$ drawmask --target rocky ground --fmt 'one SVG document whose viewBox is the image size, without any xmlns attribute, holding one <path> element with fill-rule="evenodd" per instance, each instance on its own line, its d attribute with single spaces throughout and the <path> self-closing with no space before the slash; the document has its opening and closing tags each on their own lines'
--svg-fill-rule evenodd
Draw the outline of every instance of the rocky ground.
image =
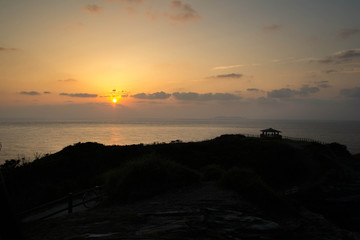
<svg viewBox="0 0 360 240">
<path fill-rule="evenodd" d="M 24 232 L 26 239 L 46 240 L 111 239 L 288 239 L 305 239 L 309 240 L 314 239 L 360 239 L 360 234 L 340 229 L 319 215 L 303 209 L 298 217 L 271 216 L 263 213 L 255 206 L 247 202 L 234 192 L 218 188 L 215 183 L 202 183 L 195 186 L 189 187 L 139 202 L 119 205 L 103 206 L 95 209 L 47 220 L 24 223 Z"/>
</svg>

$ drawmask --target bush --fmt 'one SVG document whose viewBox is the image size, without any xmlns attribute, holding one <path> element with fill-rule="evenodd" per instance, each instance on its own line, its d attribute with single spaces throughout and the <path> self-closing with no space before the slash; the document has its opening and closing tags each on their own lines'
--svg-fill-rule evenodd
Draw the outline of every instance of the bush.
<svg viewBox="0 0 360 240">
<path fill-rule="evenodd" d="M 193 170 L 172 161 L 153 155 L 148 155 L 143 158 L 127 162 L 123 166 L 109 172 L 105 176 L 106 186 L 110 199 L 127 200 L 135 200 L 148 197 L 176 188 L 192 184 L 199 181 L 200 174 Z"/>
<path fill-rule="evenodd" d="M 221 185 L 226 188 L 231 189 L 239 193 L 242 197 L 258 206 L 262 209 L 269 212 L 286 213 L 293 212 L 293 208 L 281 195 L 277 193 L 271 188 L 251 169 L 241 169 L 236 167 L 227 171 L 224 176 L 221 182 Z"/>
<path fill-rule="evenodd" d="M 251 169 L 241 169 L 237 167 L 234 167 L 227 171 L 224 176 L 221 182 L 223 187 L 228 188 L 234 190 L 240 193 L 245 196 L 250 197 L 254 197 L 255 194 L 259 193 L 259 190 L 265 188 L 265 184 L 255 172 Z"/>
<path fill-rule="evenodd" d="M 207 166 L 202 169 L 203 176 L 203 180 L 208 181 L 214 181 L 221 180 L 223 177 L 225 173 L 225 170 L 219 165 L 213 164 Z"/>
</svg>

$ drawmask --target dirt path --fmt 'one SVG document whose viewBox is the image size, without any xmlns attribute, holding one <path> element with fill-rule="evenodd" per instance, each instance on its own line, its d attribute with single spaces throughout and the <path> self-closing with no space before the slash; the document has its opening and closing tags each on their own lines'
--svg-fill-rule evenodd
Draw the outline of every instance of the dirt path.
<svg viewBox="0 0 360 240">
<path fill-rule="evenodd" d="M 275 220 L 262 215 L 256 208 L 242 199 L 231 191 L 219 189 L 214 183 L 203 183 L 194 186 L 136 203 L 100 208 L 43 221 L 27 223 L 24 228 L 27 239 L 46 240 L 117 239 L 326 239 L 342 239 L 349 236 L 318 216 L 309 214 L 300 220 L 279 219 Z M 306 223 L 312 221 L 311 226 Z M 359 239 L 354 237 L 349 239 Z"/>
</svg>

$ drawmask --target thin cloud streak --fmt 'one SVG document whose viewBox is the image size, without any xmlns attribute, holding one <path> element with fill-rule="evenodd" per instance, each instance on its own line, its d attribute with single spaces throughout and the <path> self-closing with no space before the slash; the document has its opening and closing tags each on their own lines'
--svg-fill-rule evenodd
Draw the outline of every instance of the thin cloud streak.
<svg viewBox="0 0 360 240">
<path fill-rule="evenodd" d="M 61 93 L 58 95 L 63 96 L 73 97 L 80 98 L 95 98 L 99 95 L 96 94 L 82 93 Z"/>
<path fill-rule="evenodd" d="M 332 55 L 322 59 L 318 60 L 319 63 L 326 64 L 338 64 L 349 63 L 360 62 L 360 49 L 348 49 L 350 50 L 345 50 L 337 52 Z"/>
<path fill-rule="evenodd" d="M 236 95 L 228 93 L 207 93 L 203 94 L 192 92 L 175 92 L 172 94 L 175 99 L 185 101 L 208 101 L 219 100 L 221 101 L 238 100 L 242 98 L 238 95 Z"/>
<path fill-rule="evenodd" d="M 338 36 L 343 39 L 347 39 L 355 35 L 360 34 L 360 29 L 357 29 L 354 28 L 350 29 L 345 29 L 340 32 Z"/>
<path fill-rule="evenodd" d="M 328 74 L 332 74 L 337 73 L 340 71 L 332 69 L 327 69 L 329 70 L 324 70 L 323 73 Z"/>
<path fill-rule="evenodd" d="M 239 65 L 234 65 L 222 66 L 214 67 L 213 70 L 225 70 L 229 69 L 236 68 L 248 67 L 259 66 L 259 64 L 237 64 Z"/>
<path fill-rule="evenodd" d="M 154 21 L 162 19 L 166 21 L 171 21 L 171 25 L 183 24 L 188 23 L 199 21 L 201 17 L 197 11 L 189 4 L 179 0 L 173 0 L 169 2 L 169 8 L 165 10 L 156 10 L 149 8 L 142 13 L 151 20 Z M 105 0 L 108 2 L 118 2 L 126 4 L 136 4 L 141 5 L 145 2 L 141 0 Z M 128 14 L 135 14 L 140 13 L 140 10 L 132 6 L 128 6 L 124 8 Z M 90 7 L 89 11 L 93 10 Z"/>
<path fill-rule="evenodd" d="M 243 74 L 235 73 L 231 73 L 227 74 L 223 74 L 207 77 L 207 79 L 238 79 L 243 77 Z"/>
<path fill-rule="evenodd" d="M 310 87 L 306 85 L 304 85 L 298 90 L 294 90 L 289 88 L 285 88 L 277 89 L 271 91 L 267 93 L 267 96 L 270 98 L 286 99 L 291 98 L 297 96 L 307 96 L 311 94 L 319 92 L 321 90 L 317 87 Z"/>
<path fill-rule="evenodd" d="M 129 3 L 133 3 L 142 4 L 143 2 L 143 0 L 105 0 L 108 2 L 116 2 Z"/>
<path fill-rule="evenodd" d="M 330 74 L 343 73 L 345 74 L 358 73 L 360 72 L 360 68 L 359 68 L 353 67 L 355 68 L 341 69 L 330 69 L 322 71 L 325 74 Z"/>
<path fill-rule="evenodd" d="M 22 91 L 18 93 L 22 95 L 35 96 L 40 95 L 42 94 L 36 91 Z"/>
<path fill-rule="evenodd" d="M 332 86 L 328 83 L 330 82 L 325 80 L 323 81 L 316 82 L 317 86 L 317 87 L 322 88 L 328 88 Z"/>
<path fill-rule="evenodd" d="M 10 51 L 16 51 L 19 49 L 15 48 L 10 48 L 0 47 L 0 52 L 3 51 L 1 52 Z"/>
<path fill-rule="evenodd" d="M 103 8 L 95 4 L 89 4 L 87 5 L 83 8 L 83 9 L 88 12 L 97 14 L 101 12 L 103 9 Z"/>
<path fill-rule="evenodd" d="M 69 79 L 61 79 L 57 81 L 59 82 L 77 82 L 78 80 L 71 78 L 67 78 Z"/>
<path fill-rule="evenodd" d="M 282 26 L 277 24 L 273 24 L 273 25 L 264 26 L 263 29 L 264 31 L 269 32 L 274 32 L 279 30 L 283 27 Z"/>
<path fill-rule="evenodd" d="M 214 76 L 217 78 L 239 78 L 244 77 L 242 76 L 244 75 L 235 73 L 231 73 L 229 74 L 225 74 Z"/>
<path fill-rule="evenodd" d="M 171 12 L 172 13 L 166 13 L 163 15 L 173 21 L 178 22 L 184 23 L 189 22 L 193 22 L 197 21 L 201 19 L 201 16 L 192 8 L 190 4 L 184 3 L 181 1 L 176 1 L 174 0 L 170 2 Z"/>
</svg>

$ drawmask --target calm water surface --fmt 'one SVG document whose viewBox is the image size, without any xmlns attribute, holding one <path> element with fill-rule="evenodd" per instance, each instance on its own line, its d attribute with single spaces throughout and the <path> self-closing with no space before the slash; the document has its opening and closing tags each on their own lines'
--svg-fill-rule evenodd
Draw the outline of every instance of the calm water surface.
<svg viewBox="0 0 360 240">
<path fill-rule="evenodd" d="M 353 153 L 360 153 L 360 122 L 301 121 L 249 120 L 188 120 L 166 121 L 145 121 L 133 123 L 99 122 L 50 122 L 28 121 L 3 121 L 0 121 L 0 141 L 2 144 L 2 150 L 0 153 L 0 162 L 9 159 L 16 159 L 25 157 L 28 160 L 32 160 L 38 154 L 54 153 L 69 145 L 80 142 L 98 142 L 107 145 L 126 145 L 142 143 L 147 144 L 158 142 L 169 142 L 173 140 L 192 141 L 197 141 L 209 139 L 225 134 L 259 134 L 261 129 L 271 127 L 282 131 L 282 135 L 291 137 L 316 139 L 325 142 L 337 142 L 347 145 L 349 150 Z"/>
</svg>

